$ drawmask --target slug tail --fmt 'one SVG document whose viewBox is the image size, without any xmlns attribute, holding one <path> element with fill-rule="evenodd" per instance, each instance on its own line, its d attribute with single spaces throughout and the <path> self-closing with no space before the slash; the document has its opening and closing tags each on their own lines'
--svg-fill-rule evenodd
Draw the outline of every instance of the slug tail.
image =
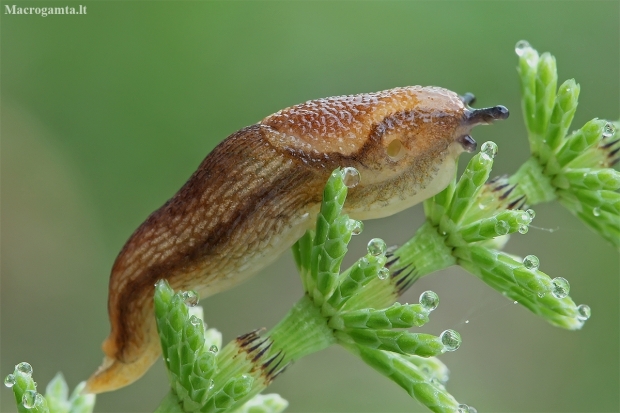
<svg viewBox="0 0 620 413">
<path fill-rule="evenodd" d="M 125 363 L 119 360 L 106 355 L 101 365 L 98 369 L 87 381 L 83 393 L 92 393 L 96 394 L 116 390 L 132 383 L 144 375 L 161 354 L 158 346 L 149 346 L 148 350 L 142 353 L 139 358 L 129 363 Z"/>
</svg>

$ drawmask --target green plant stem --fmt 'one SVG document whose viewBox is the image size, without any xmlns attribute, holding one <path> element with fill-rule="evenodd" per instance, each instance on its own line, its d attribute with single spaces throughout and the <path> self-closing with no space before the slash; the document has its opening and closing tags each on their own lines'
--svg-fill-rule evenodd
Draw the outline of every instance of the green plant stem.
<svg viewBox="0 0 620 413">
<path fill-rule="evenodd" d="M 225 383 L 234 378 L 244 374 L 254 377 L 251 391 L 244 397 L 236 401 L 229 409 L 232 411 L 266 388 L 275 377 L 287 364 L 311 353 L 325 349 L 336 342 L 332 329 L 327 326 L 327 319 L 321 315 L 320 309 L 310 300 L 308 296 L 304 296 L 275 327 L 262 337 L 258 337 L 249 344 L 244 345 L 243 336 L 227 344 L 218 355 L 218 360 L 222 360 L 219 370 L 213 378 L 215 383 Z M 261 342 L 265 342 L 262 346 L 257 346 Z M 275 357 L 269 364 L 267 362 Z M 268 349 L 261 353 L 264 348 Z"/>
<path fill-rule="evenodd" d="M 433 272 L 456 264 L 456 259 L 452 256 L 451 249 L 446 246 L 444 236 L 438 233 L 438 228 L 427 221 L 419 228 L 411 239 L 395 251 L 394 256 L 399 258 L 390 268 L 391 272 L 395 272 L 408 266 L 413 266 L 417 274 L 417 278 L 424 276 Z"/>
<path fill-rule="evenodd" d="M 555 187 L 551 184 L 551 178 L 543 172 L 543 167 L 535 157 L 532 157 L 522 165 L 515 174 L 511 176 L 508 180 L 510 184 L 518 184 L 515 189 L 515 193 L 510 195 L 515 198 L 519 192 L 525 195 L 527 200 L 528 206 L 551 201 L 557 198 L 555 191 Z"/>
<path fill-rule="evenodd" d="M 280 323 L 273 328 L 267 335 L 274 343 L 272 348 L 281 349 L 285 355 L 283 365 L 299 359 L 307 355 L 324 349 L 335 343 L 332 329 L 327 326 L 327 319 L 321 314 L 320 310 L 307 296 L 303 296 L 294 306 Z"/>
<path fill-rule="evenodd" d="M 452 256 L 450 248 L 446 246 L 444 236 L 438 233 L 438 228 L 427 221 L 419 228 L 410 240 L 394 251 L 393 256 L 388 257 L 387 261 L 391 276 L 389 280 L 374 279 L 358 294 L 348 301 L 345 308 L 384 308 L 389 306 L 418 279 L 435 271 L 449 267 L 456 264 L 456 259 Z"/>
<path fill-rule="evenodd" d="M 157 408 L 154 413 L 185 413 L 176 395 L 170 390 Z"/>
</svg>

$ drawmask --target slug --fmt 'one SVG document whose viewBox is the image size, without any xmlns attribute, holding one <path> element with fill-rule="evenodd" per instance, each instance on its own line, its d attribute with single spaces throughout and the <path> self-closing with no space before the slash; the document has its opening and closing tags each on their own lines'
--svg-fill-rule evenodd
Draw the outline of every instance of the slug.
<svg viewBox="0 0 620 413">
<path fill-rule="evenodd" d="M 331 172 L 338 167 L 355 167 L 362 179 L 348 194 L 344 209 L 353 219 L 372 219 L 388 216 L 420 202 L 444 189 L 454 176 L 456 159 L 463 151 L 475 151 L 476 143 L 469 134 L 472 127 L 508 117 L 508 110 L 502 106 L 472 110 L 473 94 L 462 97 L 444 88 L 413 86 L 372 93 L 334 97 L 309 101 L 282 110 L 229 136 L 210 153 L 180 190 L 133 233 L 120 252 L 110 272 L 108 309 L 112 331 L 102 345 L 105 356 L 102 366 L 87 381 L 85 392 L 100 393 L 126 386 L 141 377 L 157 359 L 161 352 L 153 312 L 154 283 L 165 277 L 174 289 L 196 290 L 203 298 L 227 289 L 245 280 L 273 261 L 314 225 L 321 201 L 323 187 Z"/>
</svg>

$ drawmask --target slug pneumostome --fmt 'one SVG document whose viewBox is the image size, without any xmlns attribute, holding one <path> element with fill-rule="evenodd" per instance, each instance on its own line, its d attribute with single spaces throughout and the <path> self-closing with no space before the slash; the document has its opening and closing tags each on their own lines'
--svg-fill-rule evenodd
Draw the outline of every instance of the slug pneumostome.
<svg viewBox="0 0 620 413">
<path fill-rule="evenodd" d="M 473 151 L 477 143 L 468 135 L 473 126 L 507 118 L 508 110 L 502 106 L 471 110 L 472 95 L 461 96 L 444 88 L 413 86 L 372 93 L 312 100 L 280 111 L 229 136 L 208 155 L 181 189 L 134 232 L 117 257 L 111 272 L 108 304 L 111 332 L 103 344 L 105 356 L 102 366 L 89 378 L 85 391 L 95 393 L 110 391 L 129 384 L 141 377 L 161 353 L 153 312 L 154 283 L 165 277 L 174 289 L 196 290 L 202 298 L 227 289 L 246 279 L 273 261 L 314 225 L 321 201 L 323 187 L 331 172 L 338 167 L 355 167 L 361 175 L 361 182 L 350 190 L 345 205 L 345 212 L 355 219 L 370 219 L 388 216 L 420 202 L 444 189 L 455 175 L 456 158 L 464 151 Z"/>
</svg>

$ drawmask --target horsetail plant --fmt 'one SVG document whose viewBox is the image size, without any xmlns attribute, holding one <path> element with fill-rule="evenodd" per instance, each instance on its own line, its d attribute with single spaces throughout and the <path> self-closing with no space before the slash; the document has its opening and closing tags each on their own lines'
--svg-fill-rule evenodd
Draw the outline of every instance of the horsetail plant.
<svg viewBox="0 0 620 413">
<path fill-rule="evenodd" d="M 438 336 L 408 331 L 428 323 L 430 313 L 439 305 L 439 297 L 432 291 L 422 292 L 418 304 L 401 304 L 396 300 L 420 278 L 453 265 L 460 266 L 496 290 L 556 326 L 567 329 L 580 329 L 591 314 L 586 304 L 576 305 L 569 295 L 570 285 L 563 277 L 552 278 L 540 270 L 538 258 L 530 254 L 521 260 L 501 251 L 512 233 L 526 234 L 535 214 L 531 206 L 556 199 L 586 224 L 618 248 L 620 244 L 620 172 L 611 168 L 620 158 L 619 123 L 594 119 L 573 133 L 567 134 L 578 103 L 579 85 L 570 79 L 557 88 L 556 60 L 548 53 L 540 55 L 525 41 L 517 43 L 523 107 L 532 157 L 512 176 L 488 179 L 498 148 L 493 142 L 486 142 L 468 164 L 462 176 L 423 204 L 427 219 L 410 240 L 399 247 L 387 248 L 383 240 L 376 238 L 369 241 L 367 254 L 345 270 L 340 269 L 351 237 L 362 232 L 363 224 L 342 214 L 348 187 L 356 184 L 359 173 L 352 167 L 334 171 L 326 184 L 315 230 L 307 232 L 292 248 L 305 293 L 279 324 L 264 334 L 258 330 L 239 336 L 222 348 L 221 333 L 204 325 L 195 292 L 174 292 L 164 279 L 155 285 L 155 315 L 171 389 L 156 412 L 200 412 L 279 413 L 287 407 L 287 402 L 276 394 L 259 394 L 293 361 L 337 343 L 395 383 L 433 412 L 475 413 L 477 409 L 457 401 L 445 388 L 449 369 L 436 357 L 459 348 L 462 339 L 456 331 L 446 330 Z M 14 390 L 19 412 L 91 412 L 95 396 L 80 395 L 80 384 L 69 399 L 66 383 L 59 375 L 49 384 L 45 397 L 36 392 L 29 363 L 20 363 L 4 382 Z"/>
</svg>

